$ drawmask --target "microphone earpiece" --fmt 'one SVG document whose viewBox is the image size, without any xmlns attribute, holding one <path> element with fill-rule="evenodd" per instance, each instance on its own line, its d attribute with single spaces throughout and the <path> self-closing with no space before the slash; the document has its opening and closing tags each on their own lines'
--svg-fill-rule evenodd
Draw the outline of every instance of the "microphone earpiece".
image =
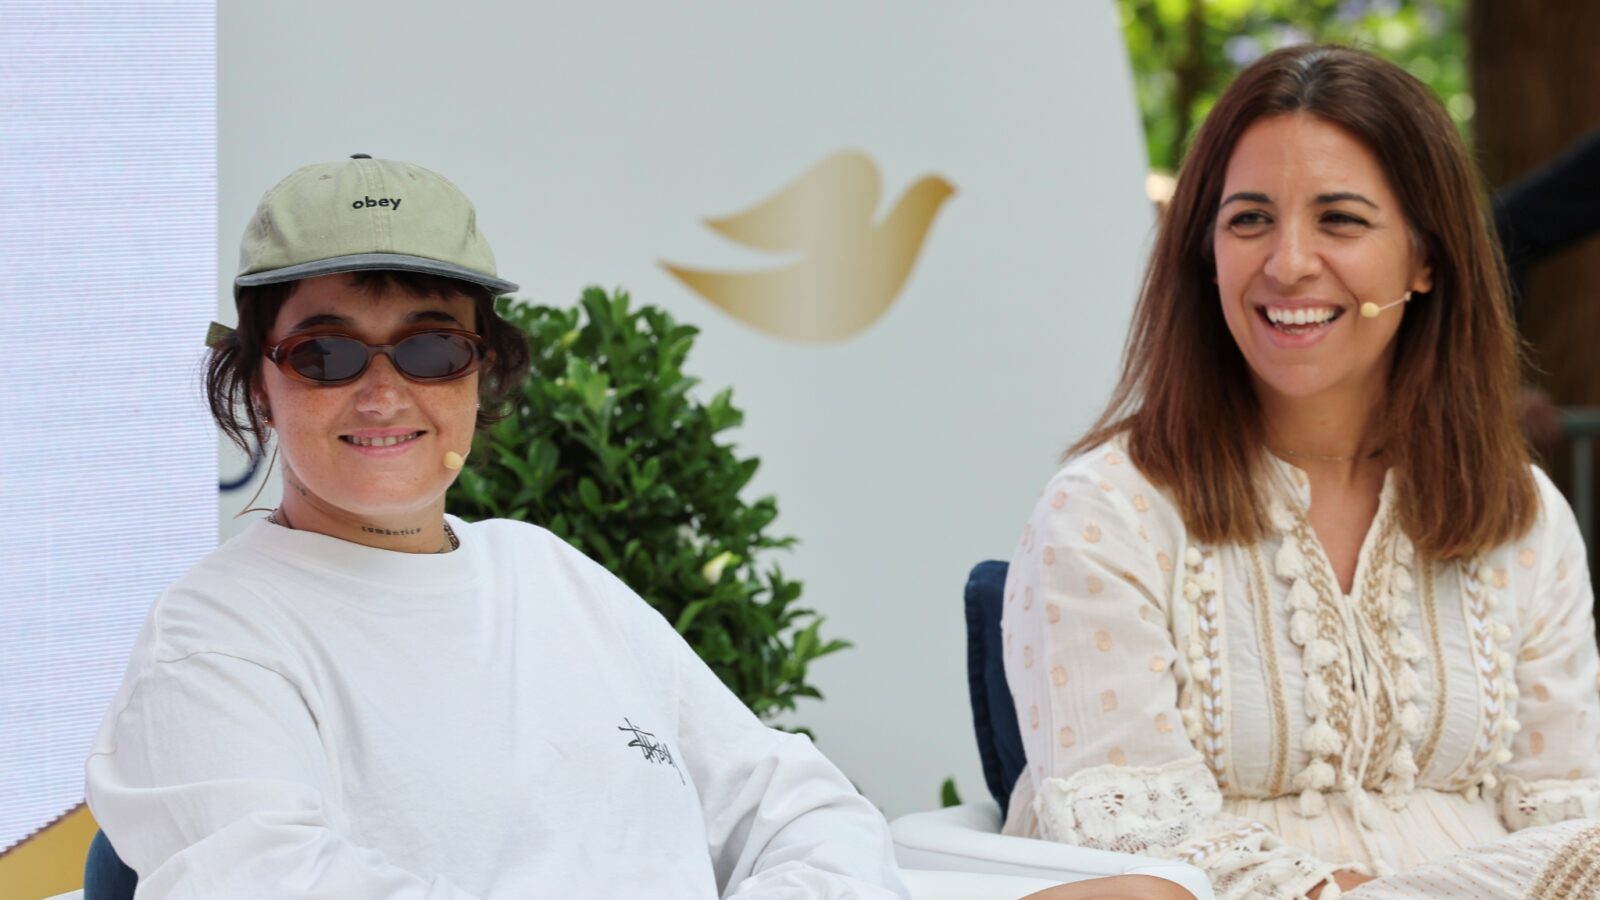
<svg viewBox="0 0 1600 900">
<path fill-rule="evenodd" d="M 461 454 L 452 450 L 445 453 L 442 461 L 445 468 L 454 471 L 460 470 L 464 466 L 465 457 Z"/>
<path fill-rule="evenodd" d="M 1408 290 L 1403 297 L 1392 303 L 1381 306 L 1370 301 L 1363 303 L 1360 307 L 1360 313 L 1363 318 L 1370 319 L 1376 318 L 1381 312 L 1391 307 L 1405 303 L 1412 299 L 1412 292 Z"/>
</svg>

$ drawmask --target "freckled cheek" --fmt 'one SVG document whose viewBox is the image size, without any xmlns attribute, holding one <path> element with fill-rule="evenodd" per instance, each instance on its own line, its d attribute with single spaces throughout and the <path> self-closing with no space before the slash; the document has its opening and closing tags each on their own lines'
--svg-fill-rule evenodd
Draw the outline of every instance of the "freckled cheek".
<svg viewBox="0 0 1600 900">
<path fill-rule="evenodd" d="M 469 444 L 475 431 L 477 410 L 477 380 L 475 376 L 458 383 L 450 383 L 431 387 L 422 398 L 424 410 L 446 444 L 452 446 Z"/>
<path fill-rule="evenodd" d="M 348 386 L 328 387 L 304 383 L 269 369 L 265 371 L 264 391 L 272 414 L 273 426 L 281 430 L 304 430 L 313 423 L 330 418 L 347 400 Z"/>
<path fill-rule="evenodd" d="M 290 398 L 288 402 L 274 410 L 274 425 L 278 432 L 283 451 L 299 461 L 302 466 L 311 461 L 307 456 L 324 457 L 331 453 L 328 443 L 337 439 L 339 431 L 337 427 L 344 404 L 340 398 L 331 395 L 339 389 L 321 389 Z"/>
</svg>

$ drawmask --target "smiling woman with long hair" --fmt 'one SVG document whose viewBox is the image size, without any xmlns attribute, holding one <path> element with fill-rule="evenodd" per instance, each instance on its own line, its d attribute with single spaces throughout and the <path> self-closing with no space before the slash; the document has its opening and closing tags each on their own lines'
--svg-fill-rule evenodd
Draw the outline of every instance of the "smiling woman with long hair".
<svg viewBox="0 0 1600 900">
<path fill-rule="evenodd" d="M 212 411 L 226 435 L 274 444 L 285 488 L 281 505 L 202 561 L 155 602 L 87 764 L 87 800 L 114 848 L 137 872 L 140 898 L 421 898 L 903 896 L 884 819 L 804 737 L 764 728 L 663 619 L 615 577 L 542 528 L 505 519 L 470 524 L 444 513 L 445 497 L 479 425 L 493 420 L 528 368 L 524 336 L 495 313 L 493 296 L 517 287 L 499 278 L 470 203 L 448 180 L 415 165 L 361 157 L 297 170 L 266 195 L 246 231 L 236 289 L 240 327 L 215 343 L 207 377 Z"/>
<path fill-rule="evenodd" d="M 1122 375 L 1108 409 L 1045 489 L 1017 547 L 1005 593 L 1005 659 L 1029 762 L 1011 801 L 1008 833 L 1186 860 L 1206 870 L 1222 898 L 1465 896 L 1595 896 L 1600 882 L 1600 734 L 1599 673 L 1584 549 L 1569 508 L 1528 456 L 1512 412 L 1519 353 L 1477 173 L 1438 100 L 1402 69 L 1352 49 L 1303 45 L 1270 54 L 1246 70 L 1216 103 L 1185 161 L 1136 308 Z M 1093 883 L 1058 890 L 1057 897 L 1098 896 Z"/>
</svg>

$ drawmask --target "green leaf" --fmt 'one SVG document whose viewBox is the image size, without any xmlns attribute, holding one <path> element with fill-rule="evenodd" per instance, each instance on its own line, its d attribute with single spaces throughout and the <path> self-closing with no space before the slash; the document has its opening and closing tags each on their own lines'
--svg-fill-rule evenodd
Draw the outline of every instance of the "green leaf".
<svg viewBox="0 0 1600 900">
<path fill-rule="evenodd" d="M 512 470 L 519 480 L 521 485 L 535 486 L 539 480 L 535 470 L 510 450 L 504 447 L 496 447 L 496 458 L 499 463 Z"/>
<path fill-rule="evenodd" d="M 645 493 L 656 481 L 660 476 L 661 466 L 659 457 L 652 457 L 641 467 L 633 482 L 634 490 L 639 493 Z"/>
<path fill-rule="evenodd" d="M 732 389 L 728 388 L 721 391 L 716 394 L 706 410 L 710 419 L 713 432 L 718 432 L 742 423 L 743 414 L 732 406 L 731 401 Z"/>
<path fill-rule="evenodd" d="M 589 512 L 597 514 L 603 512 L 603 505 L 598 487 L 590 477 L 583 477 L 578 484 L 580 499 Z"/>
<path fill-rule="evenodd" d="M 675 629 L 681 634 L 687 634 L 689 628 L 699 614 L 706 606 L 710 602 L 709 599 L 701 599 L 690 602 L 679 616 L 675 624 Z"/>
<path fill-rule="evenodd" d="M 850 642 L 842 639 L 832 639 L 818 649 L 812 659 L 819 658 L 842 650 L 851 648 L 854 645 Z"/>
<path fill-rule="evenodd" d="M 948 808 L 960 805 L 961 801 L 953 777 L 945 780 L 941 786 L 940 793 L 940 802 L 942 808 Z"/>
<path fill-rule="evenodd" d="M 794 655 L 801 660 L 810 660 L 815 656 L 820 644 L 816 631 L 820 624 L 820 621 L 800 631 L 796 636 L 794 647 Z"/>
</svg>

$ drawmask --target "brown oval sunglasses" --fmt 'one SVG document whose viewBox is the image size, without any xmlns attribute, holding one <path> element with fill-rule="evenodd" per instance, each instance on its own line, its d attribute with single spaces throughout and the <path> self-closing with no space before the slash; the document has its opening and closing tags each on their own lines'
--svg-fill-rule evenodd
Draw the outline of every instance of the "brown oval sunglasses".
<svg viewBox="0 0 1600 900">
<path fill-rule="evenodd" d="M 296 335 L 263 350 L 264 355 L 289 376 L 311 384 L 333 386 L 350 383 L 363 375 L 376 355 L 384 353 L 402 376 L 415 382 L 436 383 L 464 377 L 477 369 L 485 356 L 485 346 L 480 336 L 471 332 L 452 329 L 436 329 L 412 333 L 391 344 L 368 344 L 353 336 L 336 333 L 315 333 Z"/>
</svg>

